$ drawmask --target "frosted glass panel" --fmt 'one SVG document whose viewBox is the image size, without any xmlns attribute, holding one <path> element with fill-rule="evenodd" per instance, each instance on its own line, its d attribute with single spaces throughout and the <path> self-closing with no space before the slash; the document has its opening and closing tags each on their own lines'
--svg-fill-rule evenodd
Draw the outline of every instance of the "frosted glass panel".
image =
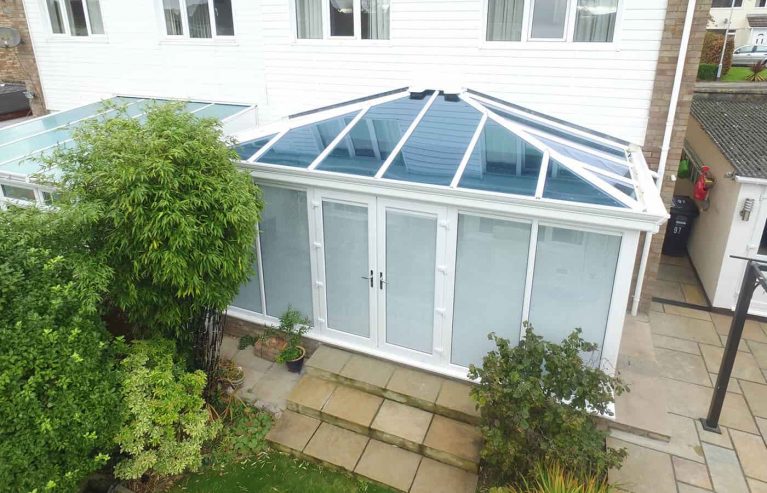
<svg viewBox="0 0 767 493">
<path fill-rule="evenodd" d="M 260 185 L 265 205 L 260 224 L 260 234 L 267 314 L 278 318 L 290 305 L 312 319 L 312 307 L 311 274 L 306 194 L 302 191 Z"/>
<path fill-rule="evenodd" d="M 534 4 L 531 33 L 531 38 L 544 38 L 559 39 L 564 37 L 564 33 L 567 11 L 568 0 L 535 0 Z"/>
<path fill-rule="evenodd" d="M 545 226 L 541 226 L 539 230 L 530 311 L 530 320 L 536 331 L 550 341 L 561 341 L 574 329 L 580 327 L 586 340 L 600 345 L 600 355 L 605 333 L 621 239 L 621 237 Z"/>
<path fill-rule="evenodd" d="M 370 287 L 369 280 L 362 278 L 370 275 L 368 235 L 368 207 L 333 202 L 323 201 L 323 222 L 325 265 L 325 275 L 328 327 L 337 330 L 369 338 L 370 330 Z"/>
<path fill-rule="evenodd" d="M 467 367 L 472 363 L 477 365 L 481 364 L 483 356 L 495 347 L 487 338 L 487 333 L 494 332 L 516 344 L 519 340 L 530 237 L 530 225 L 460 214 L 458 222 L 458 234 L 451 363 Z"/>
<path fill-rule="evenodd" d="M 386 214 L 386 338 L 388 343 L 431 354 L 433 346 L 435 275 L 437 222 L 434 216 L 415 215 L 389 210 Z"/>
<path fill-rule="evenodd" d="M 258 275 L 258 260 L 256 260 L 253 266 L 254 274 L 247 282 L 247 283 L 241 286 L 240 290 L 232 303 L 233 306 L 258 313 L 263 313 L 261 299 L 261 290 Z"/>
</svg>

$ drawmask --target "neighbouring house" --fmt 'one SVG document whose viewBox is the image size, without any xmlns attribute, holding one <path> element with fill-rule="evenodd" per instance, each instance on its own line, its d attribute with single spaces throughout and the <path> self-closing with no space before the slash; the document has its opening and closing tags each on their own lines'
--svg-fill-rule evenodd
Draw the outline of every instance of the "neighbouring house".
<svg viewBox="0 0 767 493">
<path fill-rule="evenodd" d="M 648 307 L 664 235 L 663 224 L 682 145 L 709 4 L 692 0 L 264 0 L 258 3 L 233 0 L 149 0 L 140 4 L 91 0 L 24 0 L 47 102 L 52 109 L 75 111 L 108 97 L 177 98 L 257 107 L 256 123 L 227 131 L 241 141 L 242 164 L 263 188 L 267 205 L 259 228 L 257 276 L 242 290 L 229 314 L 243 323 L 271 323 L 289 303 L 312 317 L 314 339 L 459 377 L 487 348 L 486 332 L 494 330 L 514 339 L 521 335 L 521 320 L 529 319 L 552 339 L 579 325 L 601 346 L 606 368 L 614 369 L 626 309 Z M 14 143 L 0 144 L 0 181 L 24 175 L 18 162 L 30 153 L 8 153 Z M 68 134 L 53 124 L 48 145 L 68 139 Z"/>
<path fill-rule="evenodd" d="M 677 194 L 692 196 L 693 185 L 703 166 L 709 166 L 714 182 L 706 200 L 698 202 L 700 212 L 694 224 L 688 246 L 689 257 L 698 274 L 703 288 L 712 306 L 719 309 L 734 310 L 746 262 L 731 257 L 736 256 L 767 259 L 767 112 L 767 87 L 744 88 L 706 85 L 696 92 L 692 106 L 692 115 L 685 140 L 684 157 L 691 165 L 689 178 L 677 180 Z M 763 290 L 756 290 L 749 312 L 754 315 L 767 316 L 767 297 Z"/>
<path fill-rule="evenodd" d="M 767 45 L 767 0 L 713 0 L 710 15 L 710 19 L 706 29 L 723 34 L 729 28 L 730 35 L 734 36 L 735 48 L 746 45 Z"/>
<path fill-rule="evenodd" d="M 10 28 L 18 32 L 21 41 L 15 46 L 5 46 L 5 42 L 0 39 L 0 121 L 8 120 L 26 116 L 32 114 L 38 116 L 46 113 L 45 102 L 24 7 L 24 2 L 20 0 L 4 0 L 0 6 L 0 28 Z"/>
</svg>

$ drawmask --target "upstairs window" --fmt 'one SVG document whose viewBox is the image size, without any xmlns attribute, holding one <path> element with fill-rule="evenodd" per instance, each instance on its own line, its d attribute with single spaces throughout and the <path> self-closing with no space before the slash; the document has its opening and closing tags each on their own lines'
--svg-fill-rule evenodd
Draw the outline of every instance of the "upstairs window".
<svg viewBox="0 0 767 493">
<path fill-rule="evenodd" d="M 296 38 L 301 39 L 313 39 L 336 38 L 383 40 L 389 39 L 389 22 L 390 0 L 295 0 L 296 28 Z"/>
<path fill-rule="evenodd" d="M 76 36 L 104 35 L 104 30 L 103 21 L 100 7 L 99 0 L 46 0 L 46 4 L 52 32 L 55 34 L 60 34 Z"/>
<path fill-rule="evenodd" d="M 731 8 L 733 5 L 733 0 L 712 0 L 712 8 Z M 742 0 L 735 0 L 734 7 L 742 7 Z"/>
<path fill-rule="evenodd" d="M 195 39 L 202 39 L 218 37 L 234 36 L 233 16 L 231 0 L 162 0 L 165 28 L 166 34 L 170 37 L 183 37 Z"/>
</svg>

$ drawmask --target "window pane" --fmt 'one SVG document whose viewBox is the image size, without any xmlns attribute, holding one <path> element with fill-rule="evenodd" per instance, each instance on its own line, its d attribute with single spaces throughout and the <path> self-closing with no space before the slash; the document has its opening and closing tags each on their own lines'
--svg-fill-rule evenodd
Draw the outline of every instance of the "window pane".
<svg viewBox="0 0 767 493">
<path fill-rule="evenodd" d="M 586 164 L 588 164 L 606 171 L 629 178 L 631 175 L 629 168 L 629 163 L 626 159 L 625 165 L 602 157 L 596 154 L 554 140 L 540 135 L 534 136 L 553 150 L 565 156 Z"/>
<path fill-rule="evenodd" d="M 530 225 L 488 218 L 459 214 L 458 233 L 451 358 L 452 363 L 466 367 L 470 364 L 480 365 L 485 354 L 495 347 L 487 338 L 487 334 L 491 332 L 510 340 L 513 346 L 519 341 L 530 237 Z"/>
<path fill-rule="evenodd" d="M 521 37 L 523 17 L 524 0 L 488 0 L 487 37 L 487 41 L 520 41 Z"/>
<path fill-rule="evenodd" d="M 296 17 L 297 37 L 300 39 L 320 39 L 323 37 L 322 28 L 322 0 L 296 0 Z"/>
<path fill-rule="evenodd" d="M 712 8 L 729 8 L 732 6 L 733 2 L 732 0 L 712 0 Z M 742 7 L 742 0 L 734 0 L 734 6 L 737 7 Z"/>
<path fill-rule="evenodd" d="M 164 15 L 167 35 L 175 36 L 176 35 L 183 35 L 183 29 L 180 4 L 178 0 L 163 0 Z"/>
<path fill-rule="evenodd" d="M 64 25 L 62 16 L 61 5 L 60 0 L 47 0 L 48 10 L 51 24 L 52 32 L 55 33 L 64 33 Z"/>
<path fill-rule="evenodd" d="M 212 38 L 210 20 L 208 0 L 186 0 L 187 15 L 189 30 L 189 36 L 192 38 Z"/>
<path fill-rule="evenodd" d="M 219 36 L 234 36 L 233 18 L 231 0 L 213 0 L 213 4 L 216 28 L 216 34 Z"/>
<path fill-rule="evenodd" d="M 548 198 L 576 202 L 587 203 L 619 207 L 626 207 L 626 206 L 603 191 L 596 186 L 575 174 L 559 163 L 555 160 L 551 160 L 549 166 L 543 193 L 543 198 Z"/>
<path fill-rule="evenodd" d="M 254 274 L 252 276 L 245 284 L 241 286 L 239 291 L 232 304 L 233 306 L 258 313 L 263 313 L 261 298 L 261 289 L 258 274 L 258 261 L 257 258 L 253 265 Z"/>
<path fill-rule="evenodd" d="M 103 20 L 99 0 L 86 0 L 88 11 L 89 18 L 91 29 L 91 34 L 104 34 Z"/>
<path fill-rule="evenodd" d="M 582 328 L 584 340 L 600 344 L 597 357 L 601 352 L 612 294 L 614 278 L 621 241 L 621 237 L 546 226 L 540 226 L 539 230 L 530 308 L 530 320 L 538 334 L 553 342 L 561 342 L 574 328 Z"/>
<path fill-rule="evenodd" d="M 272 139 L 275 135 L 270 135 L 265 137 L 248 142 L 242 143 L 234 147 L 234 149 L 242 160 L 246 160 L 252 157 Z"/>
<path fill-rule="evenodd" d="M 260 185 L 264 201 L 266 205 L 259 225 L 266 301 L 266 313 L 278 318 L 290 305 L 312 319 L 313 314 L 310 258 L 306 192 Z"/>
<path fill-rule="evenodd" d="M 564 33 L 568 0 L 535 0 L 533 13 L 531 35 L 532 38 L 546 39 L 560 39 L 564 37 Z"/>
<path fill-rule="evenodd" d="M 389 39 L 389 20 L 390 0 L 361 0 L 361 21 L 362 39 Z"/>
<path fill-rule="evenodd" d="M 16 199 L 17 200 L 32 201 L 36 201 L 34 190 L 26 188 L 3 184 L 1 185 L 3 194 L 6 198 Z"/>
<path fill-rule="evenodd" d="M 67 11 L 68 20 L 70 29 L 70 34 L 74 36 L 87 36 L 88 32 L 86 23 L 84 7 L 81 0 L 67 0 L 65 4 Z"/>
<path fill-rule="evenodd" d="M 330 14 L 330 36 L 354 36 L 353 4 L 353 0 L 329 0 Z"/>
<path fill-rule="evenodd" d="M 598 42 L 610 42 L 613 40 L 618 4 L 618 0 L 579 0 L 576 14 L 575 41 Z"/>
</svg>

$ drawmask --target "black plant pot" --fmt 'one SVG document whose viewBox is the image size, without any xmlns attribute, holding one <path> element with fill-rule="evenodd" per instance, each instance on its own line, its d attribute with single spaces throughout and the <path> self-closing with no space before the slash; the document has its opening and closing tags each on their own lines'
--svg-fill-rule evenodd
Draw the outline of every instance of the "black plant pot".
<svg viewBox="0 0 767 493">
<path fill-rule="evenodd" d="M 293 360 L 286 362 L 287 369 L 291 372 L 295 373 L 299 373 L 302 369 L 304 363 L 305 357 L 305 352 L 306 352 L 304 348 L 299 346 L 299 348 L 301 351 L 301 355 L 297 358 Z"/>
</svg>

